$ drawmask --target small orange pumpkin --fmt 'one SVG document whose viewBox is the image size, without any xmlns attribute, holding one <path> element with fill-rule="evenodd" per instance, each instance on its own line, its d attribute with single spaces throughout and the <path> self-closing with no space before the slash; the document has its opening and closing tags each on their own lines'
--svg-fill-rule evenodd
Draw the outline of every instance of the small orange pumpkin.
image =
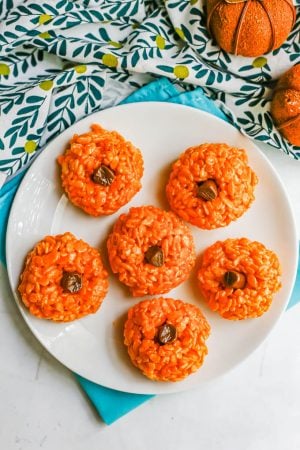
<svg viewBox="0 0 300 450">
<path fill-rule="evenodd" d="M 251 57 L 258 56 L 267 53 L 280 47 L 287 38 L 294 24 L 296 16 L 296 12 L 291 0 L 207 0 L 207 25 L 208 29 L 220 47 L 227 52 L 239 55 Z"/>
<path fill-rule="evenodd" d="M 300 64 L 297 64 L 285 73 L 279 80 L 275 89 L 271 105 L 271 114 L 276 125 L 282 135 L 293 145 L 300 146 Z"/>
</svg>

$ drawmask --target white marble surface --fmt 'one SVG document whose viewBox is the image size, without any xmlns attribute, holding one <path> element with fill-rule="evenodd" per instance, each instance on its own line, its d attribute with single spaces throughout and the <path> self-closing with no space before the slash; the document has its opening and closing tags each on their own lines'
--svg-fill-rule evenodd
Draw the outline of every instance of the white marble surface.
<svg viewBox="0 0 300 450">
<path fill-rule="evenodd" d="M 209 450 L 300 450 L 300 304 L 285 313 L 267 340 L 252 356 L 236 369 L 208 387 L 179 394 L 157 397 L 136 409 L 109 427 L 103 424 L 85 397 L 69 371 L 47 353 L 29 331 L 11 298 L 7 294 L 7 279 L 2 267 L 0 271 L 0 344 L 1 353 L 0 372 L 0 449 L 7 450 L 67 449 L 110 450 L 162 449 L 166 450 L 194 448 Z M 300 236 L 300 164 L 278 152 L 265 148 L 265 152 L 279 173 L 288 191 L 294 210 Z"/>
</svg>

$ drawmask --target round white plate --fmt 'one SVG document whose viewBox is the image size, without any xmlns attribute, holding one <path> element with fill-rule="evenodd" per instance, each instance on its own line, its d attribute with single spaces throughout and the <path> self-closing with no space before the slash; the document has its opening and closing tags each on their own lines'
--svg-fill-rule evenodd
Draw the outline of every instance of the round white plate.
<svg viewBox="0 0 300 450">
<path fill-rule="evenodd" d="M 29 169 L 16 195 L 10 215 L 7 232 L 7 265 L 10 283 L 20 310 L 30 329 L 47 350 L 68 368 L 94 382 L 116 389 L 134 393 L 169 393 L 196 387 L 225 373 L 248 356 L 264 339 L 278 320 L 287 303 L 293 286 L 297 264 L 297 242 L 295 225 L 289 201 L 282 185 L 274 170 L 257 147 L 234 128 L 218 118 L 190 107 L 172 104 L 152 102 L 124 105 L 96 113 L 75 124 L 50 143 Z M 168 209 L 164 189 L 171 164 L 187 147 L 206 142 L 223 142 L 246 149 L 250 163 L 259 178 L 255 201 L 249 210 L 238 220 L 225 228 L 212 231 L 204 231 L 191 226 L 198 254 L 215 241 L 233 237 L 247 237 L 253 240 L 259 240 L 278 254 L 283 267 L 282 288 L 275 298 L 269 311 L 259 319 L 234 322 L 223 319 L 208 309 L 197 291 L 194 271 L 187 282 L 165 295 L 196 304 L 202 309 L 211 326 L 211 335 L 207 342 L 209 352 L 201 369 L 183 381 L 175 383 L 153 382 L 144 377 L 131 363 L 123 344 L 122 330 L 127 309 L 141 300 L 131 298 L 127 289 L 121 285 L 115 276 L 110 272 L 110 285 L 108 294 L 97 313 L 70 323 L 55 323 L 30 316 L 16 292 L 26 253 L 45 235 L 70 231 L 76 236 L 101 249 L 105 262 L 108 268 L 105 242 L 112 225 L 120 214 L 127 211 L 130 206 L 151 204 Z M 63 152 L 72 134 L 88 132 L 90 124 L 98 122 L 107 129 L 115 129 L 141 149 L 144 158 L 145 170 L 142 189 L 129 204 L 111 216 L 96 218 L 88 216 L 69 202 L 61 189 L 58 166 L 55 158 Z"/>
</svg>

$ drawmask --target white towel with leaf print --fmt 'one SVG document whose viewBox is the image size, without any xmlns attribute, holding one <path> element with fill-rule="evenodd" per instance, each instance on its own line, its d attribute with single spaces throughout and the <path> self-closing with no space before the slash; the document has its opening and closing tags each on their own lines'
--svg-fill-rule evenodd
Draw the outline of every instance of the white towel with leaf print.
<svg viewBox="0 0 300 450">
<path fill-rule="evenodd" d="M 288 39 L 280 49 L 258 58 L 246 58 L 229 55 L 218 48 L 208 35 L 202 1 L 188 0 L 60 0 L 36 1 L 5 0 L 0 3 L 0 183 L 27 165 L 47 142 L 82 117 L 118 103 L 133 91 L 156 77 L 166 76 L 188 89 L 201 85 L 206 94 L 214 99 L 235 125 L 247 135 L 276 147 L 298 159 L 300 155 L 300 148 L 291 146 L 277 131 L 273 124 L 269 111 L 271 90 L 275 79 L 291 66 L 300 62 L 300 0 L 297 7 L 297 21 Z"/>
</svg>

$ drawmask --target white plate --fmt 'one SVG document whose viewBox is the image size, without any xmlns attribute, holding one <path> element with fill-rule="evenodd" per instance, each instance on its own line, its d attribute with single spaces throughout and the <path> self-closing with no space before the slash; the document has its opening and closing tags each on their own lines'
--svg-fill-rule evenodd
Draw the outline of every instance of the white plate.
<svg viewBox="0 0 300 450">
<path fill-rule="evenodd" d="M 65 131 L 47 146 L 28 171 L 16 195 L 10 215 L 7 232 L 7 264 L 10 283 L 20 310 L 30 329 L 49 352 L 67 367 L 90 380 L 108 387 L 134 393 L 169 393 L 196 387 L 225 373 L 248 356 L 262 342 L 278 320 L 287 303 L 293 286 L 297 264 L 297 242 L 295 225 L 289 201 L 282 185 L 274 170 L 258 148 L 234 128 L 218 118 L 190 107 L 154 102 L 125 105 L 99 112 L 82 120 Z M 105 243 L 108 233 L 117 217 L 131 206 L 151 204 L 168 209 L 164 189 L 171 164 L 187 147 L 205 142 L 223 142 L 247 149 L 250 164 L 260 179 L 256 191 L 256 200 L 244 216 L 226 228 L 206 232 L 191 226 L 198 254 L 217 240 L 244 236 L 254 240 L 259 240 L 278 254 L 283 267 L 282 288 L 275 298 L 270 310 L 259 319 L 236 322 L 228 321 L 211 312 L 200 298 L 195 285 L 195 272 L 184 284 L 165 295 L 196 304 L 202 309 L 211 325 L 211 335 L 207 342 L 209 352 L 202 368 L 182 382 L 174 383 L 152 382 L 142 375 L 130 362 L 122 341 L 122 326 L 127 309 L 141 299 L 132 299 L 111 272 L 109 292 L 100 310 L 95 314 L 74 322 L 60 324 L 35 318 L 29 314 L 22 304 L 16 292 L 26 253 L 45 235 L 70 231 L 93 246 L 100 247 L 108 268 Z M 96 218 L 88 216 L 69 202 L 61 189 L 56 158 L 64 150 L 72 134 L 87 132 L 91 123 L 97 122 L 109 129 L 115 129 L 142 150 L 145 166 L 142 189 L 132 201 L 112 216 Z"/>
</svg>

